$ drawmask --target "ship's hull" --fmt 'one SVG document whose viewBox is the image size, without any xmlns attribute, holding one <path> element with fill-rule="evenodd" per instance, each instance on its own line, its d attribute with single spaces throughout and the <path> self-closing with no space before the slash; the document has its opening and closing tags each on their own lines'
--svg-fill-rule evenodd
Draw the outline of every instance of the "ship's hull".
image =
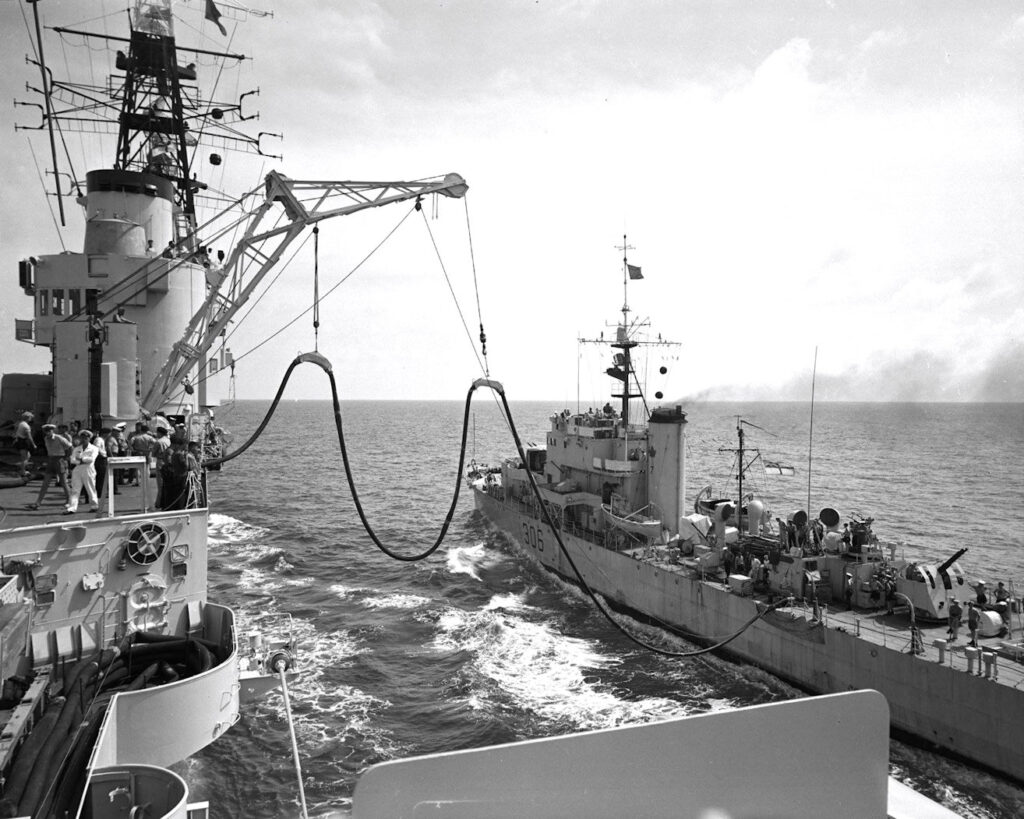
<svg viewBox="0 0 1024 819">
<path fill-rule="evenodd" d="M 1024 748 L 1019 739 L 1019 727 L 1024 719 L 1024 691 L 911 654 L 902 640 L 893 640 L 893 648 L 867 640 L 842 627 L 781 628 L 759 619 L 722 650 L 728 655 L 756 665 L 814 694 L 869 688 L 880 690 L 889 702 L 892 727 L 953 754 L 1024 782 Z M 690 571 L 675 571 L 607 549 L 564 531 L 561 539 L 586 583 L 616 606 L 628 609 L 706 644 L 736 633 L 758 613 L 754 599 L 733 593 L 720 584 L 703 581 Z M 474 487 L 476 508 L 505 533 L 521 551 L 547 569 L 574 583 L 578 581 L 549 527 L 521 509 Z"/>
</svg>

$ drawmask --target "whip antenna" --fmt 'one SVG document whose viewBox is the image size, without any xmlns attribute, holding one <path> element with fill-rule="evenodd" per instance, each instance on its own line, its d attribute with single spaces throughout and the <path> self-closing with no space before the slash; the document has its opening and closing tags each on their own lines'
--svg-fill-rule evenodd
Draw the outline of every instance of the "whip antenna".
<svg viewBox="0 0 1024 819">
<path fill-rule="evenodd" d="M 808 462 L 807 508 L 809 511 L 811 508 L 811 487 L 813 440 L 813 419 L 817 356 L 818 348 L 816 345 L 812 373 L 812 384 L 810 410 L 809 441 Z"/>
</svg>

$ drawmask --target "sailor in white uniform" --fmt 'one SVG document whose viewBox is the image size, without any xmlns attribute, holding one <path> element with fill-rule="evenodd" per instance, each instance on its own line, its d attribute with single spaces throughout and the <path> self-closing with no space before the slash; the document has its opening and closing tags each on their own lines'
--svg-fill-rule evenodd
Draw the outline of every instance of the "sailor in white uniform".
<svg viewBox="0 0 1024 819">
<path fill-rule="evenodd" d="M 88 430 L 81 430 L 78 436 L 79 443 L 72 452 L 70 460 L 73 468 L 71 486 L 71 499 L 64 514 L 73 514 L 77 511 L 81 490 L 85 488 L 91 507 L 92 512 L 98 511 L 99 505 L 95 484 L 96 474 L 95 461 L 99 454 L 98 448 L 91 443 L 92 433 Z"/>
</svg>

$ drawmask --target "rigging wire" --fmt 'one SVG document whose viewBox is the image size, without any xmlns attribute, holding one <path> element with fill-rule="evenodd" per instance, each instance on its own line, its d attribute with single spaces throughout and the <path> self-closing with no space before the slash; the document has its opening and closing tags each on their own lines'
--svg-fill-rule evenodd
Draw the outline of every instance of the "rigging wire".
<svg viewBox="0 0 1024 819">
<path fill-rule="evenodd" d="M 323 294 L 321 301 L 330 295 L 360 269 L 391 237 L 413 212 L 411 208 L 377 245 L 361 260 L 339 281 Z M 237 362 L 254 352 L 290 327 L 313 310 L 312 305 L 303 310 L 272 334 L 258 344 L 234 359 Z"/>
<path fill-rule="evenodd" d="M 147 260 L 126 275 L 103 293 L 104 300 L 116 301 L 114 306 L 103 315 L 110 315 L 115 311 L 117 302 L 122 304 L 135 298 L 157 282 L 161 281 L 190 260 L 186 257 L 179 257 L 171 264 L 167 264 L 163 272 L 151 278 L 147 275 L 153 267 L 167 261 L 163 256 L 157 256 Z M 215 241 L 232 229 L 240 222 L 248 218 L 251 214 L 245 212 L 226 227 L 217 230 L 210 241 Z M 251 196 L 259 192 L 259 188 L 244 194 L 233 202 L 239 207 Z M 69 314 L 63 321 L 70 321 L 83 315 L 86 309 L 84 304 L 80 309 Z M 219 218 L 219 214 L 195 229 L 191 235 L 196 235 Z M 177 242 L 172 244 L 170 249 L 176 251 L 185 245 L 188 237 L 184 237 Z M 122 296 L 122 292 L 133 286 L 134 290 Z M 141 286 L 135 285 L 141 281 Z"/>
<path fill-rule="evenodd" d="M 65 215 L 60 180 L 58 173 L 56 148 L 54 137 L 54 115 L 52 103 L 51 87 L 43 53 L 42 33 L 38 6 L 33 4 L 33 17 L 36 40 L 32 42 L 32 33 L 23 7 L 22 15 L 40 71 L 44 101 L 45 120 L 47 128 L 54 173 L 58 207 L 61 225 L 65 225 Z M 41 175 L 41 179 L 44 195 L 46 197 L 45 175 Z M 33 158 L 36 163 L 38 174 L 38 163 L 33 150 Z"/>
<path fill-rule="evenodd" d="M 62 251 L 66 252 L 66 247 L 64 243 L 63 237 L 51 204 L 46 193 L 45 184 L 45 180 L 39 166 L 38 160 L 30 139 L 26 138 L 40 181 L 44 194 L 47 200 L 47 206 L 54 224 L 55 229 L 61 244 Z"/>
<path fill-rule="evenodd" d="M 314 279 L 313 312 L 314 346 L 314 351 L 318 351 L 318 336 L 320 324 L 319 272 L 318 261 L 319 263 L 319 226 L 315 225 L 312 232 L 314 237 Z"/>
<path fill-rule="evenodd" d="M 477 277 L 477 273 L 470 221 L 468 203 L 468 198 L 464 196 L 463 199 L 466 218 L 466 225 L 473 279 L 480 329 L 480 335 L 481 349 L 484 362 L 484 373 L 485 377 L 489 377 L 489 367 L 487 358 L 486 341 L 486 336 L 482 316 L 482 312 L 480 300 L 480 292 Z"/>
<path fill-rule="evenodd" d="M 359 261 L 344 277 L 323 294 L 321 301 L 331 294 L 359 270 L 395 233 L 412 213 L 415 209 L 411 208 L 370 252 Z M 234 365 L 256 351 L 282 333 L 309 313 L 312 307 L 307 307 L 272 334 L 244 353 L 233 357 L 232 372 L 234 374 Z M 225 344 L 248 317 L 261 299 L 269 292 L 273 284 L 281 274 L 282 270 L 276 276 L 252 306 L 227 335 L 224 341 Z M 309 235 L 288 261 L 289 265 L 301 248 L 309 240 Z M 214 373 L 208 373 L 196 381 L 197 385 L 207 380 Z M 168 397 L 167 401 L 172 401 L 181 394 L 176 392 Z"/>
<path fill-rule="evenodd" d="M 78 196 L 82 195 L 81 189 L 64 132 L 60 124 L 60 117 L 54 112 L 54 124 L 60 137 L 62 146 L 68 163 L 69 176 L 77 191 Z M 72 76 L 67 53 L 66 41 L 60 37 L 61 50 L 65 65 L 65 71 L 68 77 Z M 83 167 L 87 167 L 84 140 L 78 144 L 82 155 Z M 51 80 L 51 94 L 55 84 Z M 92 63 L 90 59 L 89 65 L 92 74 Z M 57 171 L 55 167 L 55 176 Z"/>
<path fill-rule="evenodd" d="M 472 335 L 470 331 L 442 258 L 435 238 L 430 228 L 429 222 L 424 214 L 423 219 L 442 270 L 443 274 L 452 296 L 457 311 L 469 341 L 482 372 L 487 373 L 487 368 L 479 353 L 476 350 Z M 483 341 L 483 329 L 481 323 L 481 336 Z M 418 204 L 416 210 L 421 210 Z"/>
<path fill-rule="evenodd" d="M 468 203 L 464 201 L 466 216 L 467 228 L 474 284 L 474 291 L 477 305 L 480 329 L 481 352 L 477 353 L 472 336 L 455 292 L 440 254 L 437 243 L 430 228 L 429 223 L 424 216 L 424 223 L 426 227 L 453 300 L 471 347 L 485 378 L 489 377 L 489 365 L 487 360 L 486 339 L 480 304 L 479 291 L 469 218 Z M 494 401 L 500 412 L 500 407 L 496 395 L 492 395 Z M 502 414 L 502 419 L 508 427 L 508 419 Z M 433 202 L 436 209 L 437 203 L 437 197 L 433 196 Z"/>
<path fill-rule="evenodd" d="M 209 100 L 212 105 L 220 82 L 226 66 L 226 60 L 220 59 L 217 73 L 209 94 Z M 202 140 L 210 123 L 206 117 L 203 117 L 201 126 L 197 135 L 197 140 Z M 189 158 L 189 164 L 186 170 L 186 177 L 190 174 L 193 168 L 193 163 L 199 152 L 195 150 Z M 233 28 L 227 44 L 224 48 L 229 51 L 231 47 L 238 28 L 237 23 Z M 203 33 L 190 24 L 184 23 L 187 27 L 192 29 L 204 37 Z"/>
<path fill-rule="evenodd" d="M 230 332 L 225 337 L 224 342 L 225 344 L 240 327 L 263 299 L 272 289 L 280 277 L 287 269 L 305 246 L 310 237 L 308 235 L 302 241 L 289 258 L 281 267 L 259 296 L 254 299 L 245 314 L 236 322 Z"/>
<path fill-rule="evenodd" d="M 312 363 L 321 368 L 330 379 L 335 423 L 347 480 L 356 510 L 365 530 L 378 549 L 393 559 L 405 562 L 416 562 L 427 558 L 440 547 L 452 522 L 459 498 L 464 469 L 472 398 L 477 388 L 486 387 L 499 397 L 518 453 L 524 464 L 528 463 L 522 440 L 516 428 L 503 386 L 499 382 L 488 379 L 475 379 L 467 393 L 464 410 L 459 460 L 453 497 L 439 534 L 431 546 L 416 555 L 403 555 L 392 550 L 381 541 L 366 516 L 355 484 L 344 436 L 341 410 L 336 381 L 330 361 L 319 352 L 301 354 L 292 361 L 263 420 L 252 435 L 230 454 L 205 462 L 209 466 L 217 466 L 239 457 L 260 437 L 276 411 L 293 370 L 302 363 Z M 676 658 L 696 657 L 719 649 L 736 639 L 756 622 L 775 610 L 789 604 L 788 597 L 757 608 L 757 613 L 732 634 L 716 639 L 711 645 L 690 651 L 678 652 L 665 650 L 644 641 L 634 635 L 615 619 L 597 594 L 586 581 L 569 552 L 542 496 L 532 471 L 527 468 L 526 473 L 533 493 L 549 529 L 554 535 L 563 556 L 571 568 L 579 584 L 608 622 L 618 631 L 635 644 L 659 655 Z"/>
</svg>

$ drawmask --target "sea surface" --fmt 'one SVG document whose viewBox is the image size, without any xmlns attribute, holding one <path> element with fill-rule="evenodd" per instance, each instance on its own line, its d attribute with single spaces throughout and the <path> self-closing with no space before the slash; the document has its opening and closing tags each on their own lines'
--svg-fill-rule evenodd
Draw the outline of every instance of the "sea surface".
<svg viewBox="0 0 1024 819">
<path fill-rule="evenodd" d="M 792 698 L 800 693 L 763 671 L 713 656 L 682 660 L 649 654 L 616 632 L 580 592 L 521 559 L 475 510 L 464 488 L 445 542 L 430 558 L 413 564 L 390 560 L 366 537 L 348 490 L 329 401 L 283 402 L 255 446 L 211 477 L 211 598 L 245 612 L 291 611 L 301 640 L 301 672 L 289 690 L 310 817 L 346 815 L 359 773 L 374 762 Z M 747 420 L 747 446 L 798 469 L 796 477 L 755 482 L 777 513 L 827 506 L 875 518 L 875 533 L 908 556 L 940 561 L 964 545 L 970 550 L 961 562 L 972 579 L 1014 579 L 1018 595 L 1024 590 L 1024 405 L 818 403 L 812 422 L 807 404 L 697 403 L 683 405 L 687 415 L 687 504 L 706 483 L 727 489 L 737 418 Z M 434 543 L 456 486 L 464 404 L 457 402 L 342 402 L 344 428 L 359 497 L 377 535 L 393 550 L 415 555 Z M 180 766 L 196 799 L 211 799 L 214 817 L 298 817 L 298 793 L 283 697 L 274 693 L 245 711 L 223 740 Z M 1024 816 L 1024 789 L 933 753 L 891 741 L 891 773 L 967 817 Z M 496 464 L 515 447 L 491 396 L 480 393 L 473 403 L 466 457 Z M 543 442 L 549 418 L 561 405 L 512 403 L 514 419 L 524 440 Z M 217 417 L 239 444 L 255 430 L 270 402 L 241 402 Z M 687 643 L 628 620 L 643 635 L 682 650 Z"/>
</svg>

